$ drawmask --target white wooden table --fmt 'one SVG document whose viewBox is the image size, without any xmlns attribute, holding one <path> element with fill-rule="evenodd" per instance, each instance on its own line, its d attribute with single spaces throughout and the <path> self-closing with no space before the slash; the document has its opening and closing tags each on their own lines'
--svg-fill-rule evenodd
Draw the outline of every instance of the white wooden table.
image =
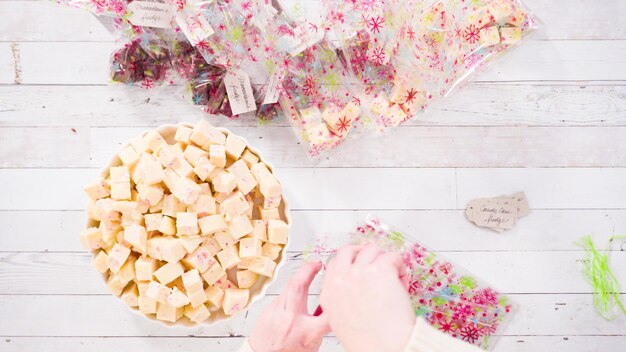
<svg viewBox="0 0 626 352">
<path fill-rule="evenodd" d="M 513 297 L 521 307 L 499 341 L 495 351 L 616 351 L 626 347 L 626 317 L 608 323 L 594 312 L 590 286 L 584 281 L 576 262 L 585 256 L 573 242 L 590 233 L 602 248 L 611 234 L 626 233 L 626 25 L 626 0 L 526 0 L 527 4 L 545 23 L 544 28 L 531 40 L 476 77 L 475 81 L 438 107 L 383 138 L 363 140 L 313 169 L 285 121 L 258 128 L 255 122 L 212 120 L 248 138 L 276 166 L 293 205 L 293 251 L 281 281 L 270 289 L 271 294 L 246 314 L 225 325 L 190 329 L 168 328 L 137 316 L 109 294 L 76 238 L 85 221 L 83 188 L 128 138 L 163 123 L 196 120 L 204 114 L 171 94 L 107 85 L 108 59 L 116 40 L 91 14 L 46 2 L 1 0 L 0 9 L 0 291 L 0 351 L 232 351 L 251 330 L 262 307 L 279 292 L 287 277 L 302 263 L 297 254 L 319 233 L 346 230 L 372 210 Z M 510 193 L 525 190 L 534 212 L 509 233 L 497 234 L 473 227 L 464 219 L 463 208 L 471 198 Z M 617 243 L 611 256 L 622 283 L 626 284 L 626 243 Z M 334 337 L 327 337 L 322 350 L 342 350 Z M 311 291 L 311 306 L 316 302 L 319 283 Z"/>
</svg>

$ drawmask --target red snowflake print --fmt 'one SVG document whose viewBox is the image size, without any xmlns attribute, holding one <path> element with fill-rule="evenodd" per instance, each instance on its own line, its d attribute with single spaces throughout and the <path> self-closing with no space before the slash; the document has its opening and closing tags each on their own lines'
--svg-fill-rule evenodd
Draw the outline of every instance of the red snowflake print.
<svg viewBox="0 0 626 352">
<path fill-rule="evenodd" d="M 383 18 L 379 16 L 375 16 L 377 17 L 372 17 L 368 19 L 367 24 L 370 29 L 371 33 L 380 33 L 380 31 L 384 22 Z"/>
<path fill-rule="evenodd" d="M 251 54 L 250 56 L 250 60 L 253 62 L 258 62 L 258 58 L 254 55 Z"/>
<path fill-rule="evenodd" d="M 480 38 L 480 30 L 475 25 L 471 24 L 466 29 L 464 33 L 464 37 L 466 41 L 467 41 L 471 44 L 473 44 L 479 40 Z"/>
<path fill-rule="evenodd" d="M 359 106 L 361 105 L 361 101 L 360 98 L 356 97 L 355 98 L 354 96 L 352 101 L 355 105 Z"/>
<path fill-rule="evenodd" d="M 460 329 L 460 333 L 461 337 L 462 340 L 473 344 L 477 341 L 480 336 L 481 335 L 479 330 L 473 325 L 468 325 Z"/>
<path fill-rule="evenodd" d="M 379 65 L 383 65 L 385 61 L 385 54 L 383 48 L 377 47 L 379 48 L 375 48 L 372 55 L 372 62 L 373 60 L 375 64 Z"/>
<path fill-rule="evenodd" d="M 208 41 L 207 41 L 204 39 L 197 38 L 195 46 L 200 51 L 209 51 L 210 47 Z"/>
<path fill-rule="evenodd" d="M 218 25 L 218 29 L 223 31 L 224 30 L 226 29 L 225 25 L 221 23 Z"/>
<path fill-rule="evenodd" d="M 316 24 L 309 22 L 310 31 L 311 30 L 315 31 L 316 34 L 318 31 L 318 26 Z"/>
<path fill-rule="evenodd" d="M 292 37 L 296 36 L 295 35 L 294 31 L 289 26 L 282 24 L 284 25 L 281 25 L 277 28 L 278 34 L 282 35 L 286 35 Z"/>
<path fill-rule="evenodd" d="M 421 284 L 419 280 L 417 280 L 412 282 L 411 282 L 408 288 L 409 294 L 414 295 L 418 294 L 419 290 L 419 289 L 421 286 Z"/>
<path fill-rule="evenodd" d="M 185 6 L 186 0 L 176 0 L 176 2 L 177 8 L 182 10 Z"/>
<path fill-rule="evenodd" d="M 105 5 L 105 1 L 103 0 L 92 0 L 91 2 L 93 5 L 97 10 L 101 10 L 103 9 Z"/>
<path fill-rule="evenodd" d="M 407 95 L 405 99 L 405 103 L 410 104 L 412 104 L 415 100 L 416 97 L 418 93 L 419 92 L 415 89 L 411 88 L 407 93 Z"/>
<path fill-rule="evenodd" d="M 340 132 L 344 132 L 348 130 L 350 126 L 351 120 L 344 116 L 343 118 L 340 118 L 336 125 L 337 130 Z"/>
<path fill-rule="evenodd" d="M 153 88 L 155 85 L 153 80 L 149 78 L 145 78 L 141 85 L 142 85 L 143 88 L 148 89 Z"/>
<path fill-rule="evenodd" d="M 305 83 L 303 87 L 304 93 L 307 96 L 313 95 L 315 92 L 315 83 L 312 77 L 306 77 L 305 79 Z"/>
<path fill-rule="evenodd" d="M 252 2 L 251 1 L 247 1 L 242 4 L 242 10 L 246 11 L 251 9 L 252 5 Z"/>
<path fill-rule="evenodd" d="M 462 28 L 457 25 L 455 29 L 454 30 L 454 34 L 456 38 L 462 38 L 463 36 L 463 32 Z"/>
<path fill-rule="evenodd" d="M 415 37 L 415 32 L 411 29 L 413 28 L 409 28 L 407 32 L 408 37 L 410 40 L 414 40 L 416 36 Z"/>
<path fill-rule="evenodd" d="M 449 334 L 455 331 L 456 329 L 455 325 L 451 322 L 449 322 L 446 320 L 442 319 L 440 323 L 440 328 L 438 329 L 445 333 Z"/>
</svg>

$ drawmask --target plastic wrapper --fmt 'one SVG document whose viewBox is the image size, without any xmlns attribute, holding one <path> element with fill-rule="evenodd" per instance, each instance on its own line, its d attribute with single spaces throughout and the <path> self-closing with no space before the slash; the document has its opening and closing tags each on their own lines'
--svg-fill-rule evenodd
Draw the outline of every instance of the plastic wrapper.
<svg viewBox="0 0 626 352">
<path fill-rule="evenodd" d="M 506 295 L 500 293 L 489 285 L 439 254 L 431 250 L 411 237 L 374 216 L 368 215 L 365 221 L 357 226 L 350 233 L 326 239 L 322 239 L 305 251 L 305 258 L 309 259 L 314 258 L 321 259 L 333 253 L 337 247 L 347 244 L 357 244 L 373 242 L 388 251 L 398 252 L 402 257 L 409 277 L 408 290 L 416 316 L 422 317 L 432 326 L 445 333 L 486 350 L 492 350 L 496 342 L 497 336 L 501 335 L 505 324 L 509 321 L 515 310 L 515 306 Z"/>
</svg>

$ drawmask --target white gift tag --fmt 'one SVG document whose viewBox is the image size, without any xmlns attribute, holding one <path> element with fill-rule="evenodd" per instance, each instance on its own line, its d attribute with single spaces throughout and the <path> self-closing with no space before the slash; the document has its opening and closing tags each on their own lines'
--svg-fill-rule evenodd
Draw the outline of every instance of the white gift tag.
<svg viewBox="0 0 626 352">
<path fill-rule="evenodd" d="M 176 22 L 192 45 L 195 46 L 201 41 L 209 37 L 215 33 L 205 17 L 201 13 L 189 14 L 185 12 L 176 15 Z"/>
<path fill-rule="evenodd" d="M 170 4 L 166 4 L 154 2 L 142 1 L 134 1 L 128 5 L 127 8 L 130 12 L 128 19 L 133 25 L 158 28 L 171 28 L 171 22 L 174 16 L 174 7 Z"/>
<path fill-rule="evenodd" d="M 269 81 L 267 90 L 264 98 L 263 105 L 268 104 L 273 104 L 277 102 L 279 98 L 280 94 L 280 83 L 279 81 L 280 73 L 276 72 L 271 76 Z"/>
<path fill-rule="evenodd" d="M 244 71 L 238 70 L 233 70 L 225 75 L 224 80 L 230 105 L 233 115 L 237 115 L 256 110 L 256 103 L 254 98 L 249 76 Z"/>
</svg>

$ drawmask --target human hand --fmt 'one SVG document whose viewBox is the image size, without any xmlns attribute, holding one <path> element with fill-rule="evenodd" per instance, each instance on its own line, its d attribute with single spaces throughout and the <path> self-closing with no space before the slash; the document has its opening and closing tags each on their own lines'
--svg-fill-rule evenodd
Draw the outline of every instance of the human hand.
<svg viewBox="0 0 626 352">
<path fill-rule="evenodd" d="M 322 269 L 322 262 L 307 262 L 291 279 L 280 295 L 262 313 L 249 339 L 250 345 L 255 352 L 285 352 L 296 351 L 309 352 L 318 351 L 324 335 L 328 333 L 330 329 L 324 315 L 320 316 L 312 316 L 307 312 L 308 291 L 311 283 L 316 275 Z"/>
<path fill-rule="evenodd" d="M 320 303 L 331 328 L 347 351 L 357 352 L 379 351 L 400 352 L 404 350 L 412 333 L 415 322 L 415 317 L 406 287 L 402 282 L 406 280 L 402 259 L 398 254 L 384 251 L 373 243 L 362 246 L 347 246 L 338 250 L 335 257 L 328 263 L 323 287 L 320 297 Z"/>
</svg>

